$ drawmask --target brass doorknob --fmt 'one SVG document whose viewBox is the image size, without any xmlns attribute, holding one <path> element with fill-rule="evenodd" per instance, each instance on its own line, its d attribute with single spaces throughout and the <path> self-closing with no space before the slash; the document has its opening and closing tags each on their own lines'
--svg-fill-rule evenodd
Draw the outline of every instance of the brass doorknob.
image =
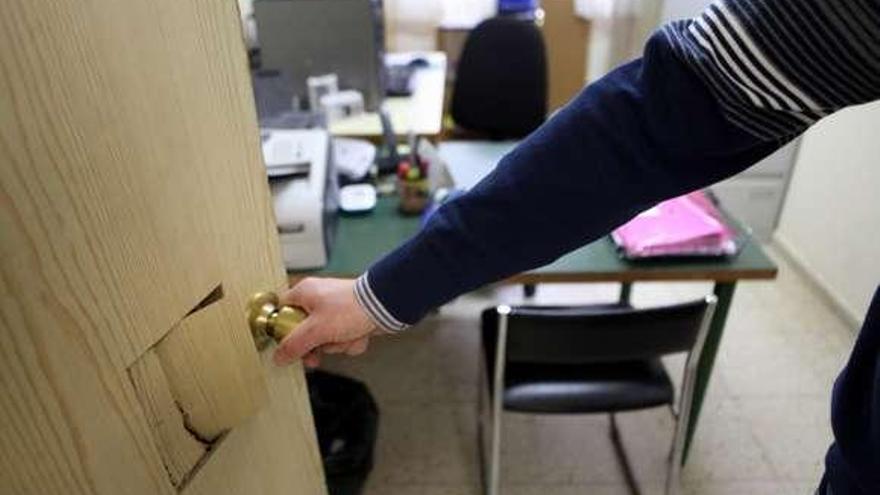
<svg viewBox="0 0 880 495">
<path fill-rule="evenodd" d="M 306 319 L 307 315 L 302 309 L 291 306 L 280 306 L 277 294 L 271 292 L 255 293 L 248 303 L 247 310 L 248 320 L 251 331 L 258 348 L 264 347 L 270 339 L 280 342 L 298 326 L 302 321 Z"/>
</svg>

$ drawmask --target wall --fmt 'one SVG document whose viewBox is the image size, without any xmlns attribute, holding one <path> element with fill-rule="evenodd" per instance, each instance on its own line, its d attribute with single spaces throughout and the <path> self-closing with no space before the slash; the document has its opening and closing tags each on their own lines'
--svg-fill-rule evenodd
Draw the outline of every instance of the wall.
<svg viewBox="0 0 880 495">
<path fill-rule="evenodd" d="M 656 0 L 576 0 L 576 12 L 591 21 L 591 33 L 588 49 L 587 81 L 592 82 L 604 76 L 607 72 L 624 63 L 641 56 L 644 44 L 650 35 L 659 25 L 664 3 Z"/>
<path fill-rule="evenodd" d="M 861 321 L 876 287 L 880 281 L 880 171 L 880 101 L 842 111 L 826 119 L 804 135 L 776 236 L 778 242 L 807 272 L 852 321 Z"/>
<path fill-rule="evenodd" d="M 436 29 L 439 24 L 465 25 L 470 26 L 489 16 L 494 15 L 496 4 L 495 0 L 383 0 L 386 26 L 386 46 L 388 51 L 429 50 L 436 50 Z"/>
<path fill-rule="evenodd" d="M 702 12 L 704 8 L 710 4 L 712 0 L 665 0 L 663 3 L 661 18 L 665 22 L 693 17 Z"/>
</svg>

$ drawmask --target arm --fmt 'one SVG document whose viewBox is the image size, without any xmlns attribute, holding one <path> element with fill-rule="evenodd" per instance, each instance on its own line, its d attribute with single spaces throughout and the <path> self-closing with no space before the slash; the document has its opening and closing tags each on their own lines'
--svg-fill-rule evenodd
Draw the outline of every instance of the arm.
<svg viewBox="0 0 880 495">
<path fill-rule="evenodd" d="M 619 68 L 586 89 L 500 162 L 497 170 L 466 195 L 444 206 L 420 234 L 376 263 L 356 284 L 359 301 L 377 324 L 389 330 L 400 330 L 420 319 L 430 309 L 479 286 L 550 262 L 563 254 L 600 237 L 652 204 L 711 184 L 744 170 L 825 116 L 843 106 L 869 101 L 880 95 L 880 8 L 878 2 L 810 1 L 790 8 L 788 2 L 732 0 L 714 3 L 699 18 L 669 24 L 650 38 L 642 58 Z"/>
<path fill-rule="evenodd" d="M 359 298 L 381 326 L 396 331 L 417 321 L 428 311 L 458 295 L 485 284 L 548 263 L 563 254 L 600 237 L 654 203 L 712 183 L 744 169 L 775 149 L 779 143 L 762 141 L 727 120 L 712 94 L 695 74 L 676 57 L 664 33 L 656 33 L 648 43 L 643 58 L 619 68 L 586 89 L 501 161 L 495 171 L 467 194 L 443 206 L 418 235 L 373 265 L 357 284 Z"/>
<path fill-rule="evenodd" d="M 284 342 L 278 353 L 282 362 L 331 342 L 334 352 L 344 352 L 346 343 L 369 334 L 375 326 L 396 332 L 419 320 L 427 311 L 474 287 L 541 265 L 600 236 L 655 202 L 716 182 L 750 166 L 824 116 L 842 107 L 876 99 L 880 93 L 880 5 L 877 0 L 805 0 L 801 2 L 762 0 L 724 0 L 712 5 L 698 18 L 669 24 L 652 36 L 642 58 L 617 69 L 589 87 L 503 159 L 497 170 L 466 195 L 444 206 L 418 235 L 376 263 L 356 283 L 333 284 L 346 292 L 345 305 L 333 306 L 334 311 L 365 313 L 371 322 L 354 328 L 337 325 L 321 311 L 320 282 L 309 281 L 286 296 L 286 302 L 315 309 L 303 329 Z"/>
</svg>

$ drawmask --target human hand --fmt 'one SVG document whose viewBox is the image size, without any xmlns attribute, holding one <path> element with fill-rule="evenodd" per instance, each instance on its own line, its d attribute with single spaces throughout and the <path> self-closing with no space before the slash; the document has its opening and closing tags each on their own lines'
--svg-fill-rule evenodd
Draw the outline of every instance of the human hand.
<svg viewBox="0 0 880 495">
<path fill-rule="evenodd" d="M 289 335 L 280 343 L 273 357 L 276 365 L 285 365 L 301 357 L 306 366 L 315 367 L 319 365 L 321 353 L 333 354 L 342 353 L 354 356 L 366 351 L 371 333 L 382 333 L 364 311 L 356 299 L 354 291 L 355 280 L 322 278 L 306 278 L 291 288 L 279 294 L 280 304 L 300 307 L 308 314 L 307 318 Z"/>
</svg>

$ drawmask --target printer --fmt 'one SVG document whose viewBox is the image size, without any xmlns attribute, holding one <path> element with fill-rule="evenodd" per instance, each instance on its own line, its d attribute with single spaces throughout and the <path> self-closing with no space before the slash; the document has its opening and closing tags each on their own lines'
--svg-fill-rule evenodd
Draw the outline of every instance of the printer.
<svg viewBox="0 0 880 495">
<path fill-rule="evenodd" d="M 320 268 L 326 265 L 335 235 L 338 204 L 338 182 L 332 155 L 330 134 L 324 129 L 282 129 L 262 128 L 261 132 L 263 155 L 269 177 L 275 215 L 279 233 L 283 259 L 287 270 L 299 270 Z"/>
</svg>

